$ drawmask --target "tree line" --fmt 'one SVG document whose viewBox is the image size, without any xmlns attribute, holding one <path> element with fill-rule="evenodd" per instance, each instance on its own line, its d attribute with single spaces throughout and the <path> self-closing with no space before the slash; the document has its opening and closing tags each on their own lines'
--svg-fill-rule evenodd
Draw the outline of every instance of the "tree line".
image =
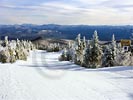
<svg viewBox="0 0 133 100">
<path fill-rule="evenodd" d="M 94 31 L 94 32 L 93 36 L 91 40 L 86 40 L 84 36 L 82 40 L 81 37 L 81 36 L 79 33 L 78 35 L 73 43 L 69 42 L 68 47 L 64 49 L 60 58 L 59 59 L 59 60 L 64 61 L 70 61 L 76 64 L 83 66 L 83 67 L 92 68 L 106 67 L 113 66 L 126 66 L 133 65 L 133 55 L 131 51 L 129 51 L 125 52 L 122 47 L 120 43 L 119 44 L 117 43 L 116 42 L 114 34 L 112 36 L 112 42 L 110 44 L 106 45 L 100 45 L 97 31 Z"/>
</svg>

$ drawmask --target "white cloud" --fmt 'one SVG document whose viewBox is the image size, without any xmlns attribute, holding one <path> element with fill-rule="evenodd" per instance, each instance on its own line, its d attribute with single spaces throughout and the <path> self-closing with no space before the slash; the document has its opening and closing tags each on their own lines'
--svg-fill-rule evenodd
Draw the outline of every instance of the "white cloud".
<svg viewBox="0 0 133 100">
<path fill-rule="evenodd" d="M 126 0 L 122 0 L 121 2 L 116 1 L 118 0 L 113 0 L 113 4 L 111 1 L 111 0 L 87 0 L 72 0 L 72 3 L 68 2 L 69 3 L 64 2 L 54 1 L 41 3 L 37 5 L 23 6 L 25 5 L 13 5 L 6 3 L 8 4 L 0 4 L 0 13 L 1 16 L 0 21 L 2 23 L 24 23 L 43 24 L 48 23 L 67 24 L 110 24 L 133 24 L 133 20 L 130 19 L 133 18 L 133 14 L 132 10 L 130 6 L 127 6 L 125 8 L 121 8 L 125 6 L 121 6 L 125 4 L 130 4 L 125 2 L 127 1 Z M 128 3 L 129 1 L 131 6 L 132 3 L 132 0 L 127 0 Z M 118 7 L 116 6 L 119 5 Z"/>
<path fill-rule="evenodd" d="M 108 0 L 74 0 L 77 1 L 83 4 L 99 4 L 99 3 L 107 1 Z"/>
</svg>

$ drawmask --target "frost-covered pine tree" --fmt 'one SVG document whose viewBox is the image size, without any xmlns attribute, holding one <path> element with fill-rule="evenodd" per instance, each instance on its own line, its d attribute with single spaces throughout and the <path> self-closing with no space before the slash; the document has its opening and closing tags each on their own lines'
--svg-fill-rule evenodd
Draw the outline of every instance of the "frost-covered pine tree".
<svg viewBox="0 0 133 100">
<path fill-rule="evenodd" d="M 114 61 L 111 48 L 109 45 L 107 45 L 104 50 L 104 52 L 102 60 L 102 66 L 105 67 L 113 66 L 114 64 L 114 63 L 113 59 Z"/>
<path fill-rule="evenodd" d="M 58 52 L 60 49 L 60 45 L 56 43 L 55 42 L 54 50 L 53 48 L 54 52 Z"/>
<path fill-rule="evenodd" d="M 8 36 L 5 36 L 5 42 L 7 46 L 8 44 Z"/>
<path fill-rule="evenodd" d="M 75 52 L 75 57 L 74 62 L 77 63 L 79 59 L 78 58 L 78 53 L 77 52 L 81 43 L 80 36 L 80 35 L 79 33 L 75 40 L 74 44 Z"/>
<path fill-rule="evenodd" d="M 118 52 L 117 48 L 116 47 L 116 43 L 114 34 L 113 33 L 112 37 L 111 50 L 112 54 L 112 58 L 113 62 L 112 60 L 113 64 L 114 66 L 116 62 L 116 56 Z"/>
<path fill-rule="evenodd" d="M 5 63 L 9 63 L 10 61 L 10 54 L 8 50 L 9 49 L 4 48 L 4 49 L 0 51 L 0 62 Z"/>
<path fill-rule="evenodd" d="M 84 35 L 83 40 L 83 48 L 86 48 L 86 40 Z"/>
<path fill-rule="evenodd" d="M 117 51 L 115 38 L 114 33 L 112 36 L 112 51 L 113 49 L 115 56 L 117 52 Z"/>
<path fill-rule="evenodd" d="M 70 50 L 70 53 L 72 62 L 76 61 L 75 60 L 75 58 L 76 52 L 74 47 L 75 47 L 73 43 L 72 46 Z"/>
<path fill-rule="evenodd" d="M 74 62 L 75 53 L 74 44 L 70 43 L 72 42 L 70 40 L 68 43 L 67 53 L 67 57 L 68 61 L 70 61 Z"/>
<path fill-rule="evenodd" d="M 9 42 L 8 40 L 8 36 L 5 36 L 5 40 L 4 40 L 2 45 L 4 46 L 2 47 L 7 47 Z"/>
<path fill-rule="evenodd" d="M 116 48 L 118 49 L 117 52 L 115 59 L 115 65 L 120 66 L 128 66 L 132 65 L 132 60 L 133 62 L 132 57 L 132 53 L 130 51 L 126 52 L 123 52 L 125 51 L 121 48 Z"/>
<path fill-rule="evenodd" d="M 51 43 L 47 46 L 47 50 L 46 48 L 47 52 L 58 52 L 60 49 L 60 45 L 56 43 Z M 35 48 L 34 45 L 33 47 Z"/>
<path fill-rule="evenodd" d="M 76 39 L 78 44 L 76 45 L 80 45 L 81 43 L 81 35 L 79 33 Z"/>
<path fill-rule="evenodd" d="M 66 48 L 65 47 L 60 58 L 58 59 L 61 61 L 68 61 L 67 52 Z"/>
<path fill-rule="evenodd" d="M 71 41 L 69 41 L 68 44 L 68 48 L 71 48 L 72 46 Z"/>
<path fill-rule="evenodd" d="M 133 44 L 133 33 L 131 35 L 130 39 L 131 39 L 131 42 Z M 133 56 L 133 46 L 131 47 L 131 53 L 132 53 L 132 56 Z M 132 58 L 133 58 L 133 57 Z"/>
<path fill-rule="evenodd" d="M 32 42 L 28 41 L 22 41 L 24 40 L 21 41 L 17 39 L 18 40 L 14 41 L 16 40 L 8 41 L 8 37 L 5 37 L 5 39 L 2 43 L 3 45 L 1 46 L 3 46 L 1 50 L 0 51 L 0 62 L 7 63 L 8 62 L 12 63 L 19 59 L 22 60 L 26 60 L 28 55 L 28 49 L 32 50 L 34 48 L 34 44 L 33 46 Z"/>
<path fill-rule="evenodd" d="M 114 34 L 112 36 L 112 41 L 111 45 L 107 46 L 105 49 L 105 50 L 103 58 L 103 66 L 107 67 L 110 66 L 115 66 L 117 62 L 116 63 L 116 58 L 118 54 L 118 50 L 119 52 L 120 51 L 120 47 L 119 50 L 117 48 L 117 47 Z"/>
<path fill-rule="evenodd" d="M 101 62 L 102 52 L 101 48 L 99 44 L 99 39 L 98 38 L 97 31 L 94 31 L 94 33 L 92 41 L 92 48 L 88 49 L 89 54 L 87 53 L 86 52 L 86 57 L 88 54 L 89 65 L 90 63 L 89 67 L 93 68 L 97 68 L 101 66 Z"/>
<path fill-rule="evenodd" d="M 84 59 L 84 66 L 89 68 L 91 63 L 90 64 L 91 59 L 90 54 L 91 56 L 91 48 L 92 48 L 90 44 L 90 43 L 89 39 L 87 42 L 87 46 L 85 50 Z"/>
<path fill-rule="evenodd" d="M 10 57 L 10 63 L 12 63 L 16 61 L 14 50 L 10 45 L 8 48 L 9 55 L 10 53 L 9 59 Z"/>
<path fill-rule="evenodd" d="M 80 38 L 80 34 L 78 34 L 78 37 L 77 35 L 75 46 L 76 44 L 75 52 L 76 50 L 75 59 L 75 63 L 81 65 L 83 64 L 84 56 L 84 48 Z"/>
<path fill-rule="evenodd" d="M 87 46 L 86 44 L 87 47 L 90 46 L 90 40 L 87 40 Z"/>
</svg>

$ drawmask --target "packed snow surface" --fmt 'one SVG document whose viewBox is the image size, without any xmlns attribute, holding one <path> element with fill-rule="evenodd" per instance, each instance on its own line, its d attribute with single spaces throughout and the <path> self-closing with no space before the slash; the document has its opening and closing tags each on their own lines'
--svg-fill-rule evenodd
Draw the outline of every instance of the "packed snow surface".
<svg viewBox="0 0 133 100">
<path fill-rule="evenodd" d="M 29 56 L 27 61 L 17 61 L 16 63 L 12 64 L 1 64 L 0 62 L 0 100 L 133 100 L 133 66 L 128 66 L 130 67 L 125 66 L 108 68 L 90 69 L 86 69 L 70 62 L 64 61 L 61 62 L 57 60 L 60 54 L 61 53 L 48 53 L 44 51 L 43 51 L 35 50 L 37 51 L 32 51 Z"/>
</svg>

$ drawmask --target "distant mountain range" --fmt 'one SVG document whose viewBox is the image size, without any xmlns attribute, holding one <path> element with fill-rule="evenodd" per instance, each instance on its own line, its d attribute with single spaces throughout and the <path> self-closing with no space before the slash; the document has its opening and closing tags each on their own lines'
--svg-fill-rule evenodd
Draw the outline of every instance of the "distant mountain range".
<svg viewBox="0 0 133 100">
<path fill-rule="evenodd" d="M 85 36 L 87 39 L 91 39 L 94 31 L 97 30 L 98 32 L 99 39 L 102 40 L 106 41 L 111 40 L 112 36 L 112 34 L 114 34 L 117 40 L 124 39 L 129 39 L 131 37 L 131 33 L 133 33 L 133 26 L 128 25 L 124 26 L 108 26 L 104 25 L 102 26 L 98 26 L 80 25 L 59 25 L 53 24 L 37 25 L 27 24 L 24 24 L 20 25 L 0 25 L 0 35 L 1 39 L 4 39 L 4 36 L 9 36 L 9 39 L 18 39 L 16 38 L 23 39 L 28 39 L 30 40 L 35 39 L 39 37 L 47 38 L 62 39 L 75 39 L 75 38 L 80 32 L 81 36 Z"/>
</svg>

